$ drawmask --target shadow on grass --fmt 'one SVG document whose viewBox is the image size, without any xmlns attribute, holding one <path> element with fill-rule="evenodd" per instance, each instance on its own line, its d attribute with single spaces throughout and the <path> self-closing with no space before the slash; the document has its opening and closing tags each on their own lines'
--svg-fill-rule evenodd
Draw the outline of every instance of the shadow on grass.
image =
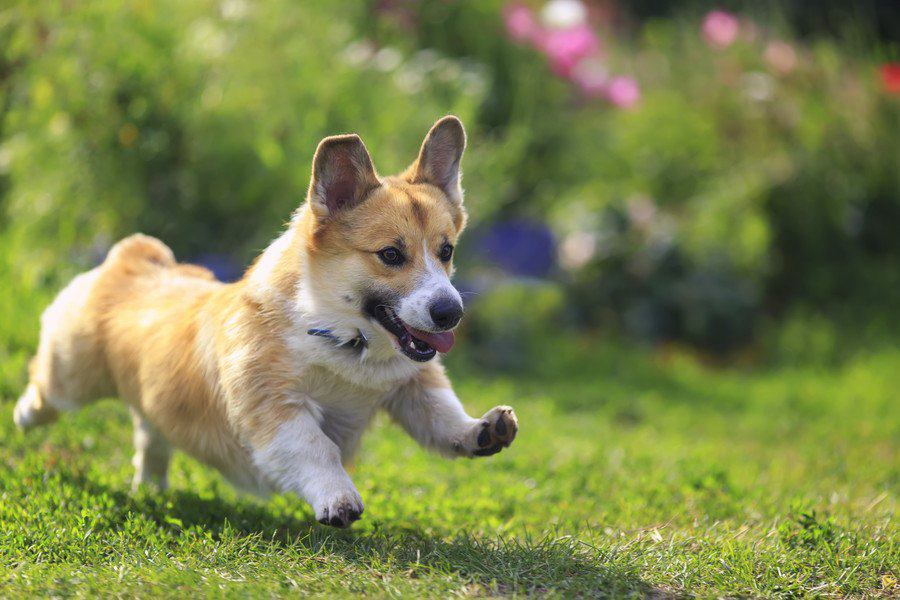
<svg viewBox="0 0 900 600">
<path fill-rule="evenodd" d="M 481 536 L 462 531 L 452 536 L 442 537 L 414 527 L 400 527 L 378 523 L 367 529 L 333 530 L 284 510 L 248 500 L 229 501 L 218 497 L 203 497 L 191 491 L 175 490 L 159 493 L 142 492 L 134 495 L 107 486 L 79 474 L 60 473 L 61 483 L 76 487 L 91 495 L 104 495 L 112 499 L 116 509 L 105 525 L 111 529 L 121 528 L 132 513 L 142 514 L 172 536 L 210 535 L 216 540 L 238 537 L 253 537 L 260 543 L 305 555 L 332 556 L 368 569 L 373 565 L 389 566 L 390 570 L 411 577 L 424 577 L 430 574 L 453 574 L 491 594 L 561 593 L 566 596 L 615 596 L 632 595 L 662 598 L 670 595 L 643 582 L 634 567 L 614 552 L 596 548 L 567 536 L 546 535 L 538 537 Z"/>
</svg>

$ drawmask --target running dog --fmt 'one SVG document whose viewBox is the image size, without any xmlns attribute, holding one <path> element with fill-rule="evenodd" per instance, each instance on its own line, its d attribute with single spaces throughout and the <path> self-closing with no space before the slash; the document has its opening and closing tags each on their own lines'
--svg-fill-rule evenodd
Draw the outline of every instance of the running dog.
<svg viewBox="0 0 900 600">
<path fill-rule="evenodd" d="M 463 315 L 463 301 L 451 282 L 454 247 L 466 221 L 459 167 L 467 139 L 461 122 L 451 115 L 438 121 L 426 136 L 417 159 L 399 176 L 379 176 L 361 139 L 356 134 L 323 138 L 315 154 L 307 197 L 283 232 L 256 260 L 240 281 L 225 285 L 202 267 L 178 263 L 170 249 L 157 239 L 137 233 L 115 244 L 101 265 L 76 277 L 42 314 L 39 347 L 30 365 L 30 381 L 14 410 L 15 423 L 24 430 L 53 421 L 63 412 L 75 410 L 103 397 L 119 397 L 129 405 L 134 425 L 134 487 L 149 484 L 165 487 L 172 448 L 179 448 L 223 473 L 235 486 L 259 494 L 292 491 L 311 504 L 319 523 L 344 528 L 363 515 L 363 501 L 343 465 L 353 456 L 364 429 L 382 408 L 420 444 L 447 456 L 488 457 L 511 444 L 519 428 L 512 408 L 498 405 L 480 418 L 469 417 L 454 393 L 437 356 L 454 346 L 454 330 Z"/>
</svg>

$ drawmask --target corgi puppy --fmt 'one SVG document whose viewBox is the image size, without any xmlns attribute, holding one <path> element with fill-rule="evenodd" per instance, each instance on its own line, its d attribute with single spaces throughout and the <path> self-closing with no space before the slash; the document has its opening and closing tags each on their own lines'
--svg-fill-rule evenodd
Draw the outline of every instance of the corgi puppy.
<svg viewBox="0 0 900 600">
<path fill-rule="evenodd" d="M 399 176 L 379 176 L 361 139 L 355 134 L 322 139 L 315 154 L 307 197 L 283 232 L 236 283 L 222 284 L 205 268 L 178 263 L 171 250 L 156 238 L 136 234 L 115 244 L 101 265 L 76 277 L 42 314 L 39 347 L 30 365 L 28 386 L 15 407 L 14 420 L 23 431 L 54 420 L 62 413 L 112 395 L 128 403 L 134 423 L 134 487 L 147 484 L 165 487 L 172 448 L 178 448 L 222 472 L 235 486 L 256 493 L 293 492 L 310 504 L 319 523 L 344 528 L 362 516 L 364 503 L 344 467 L 376 412 L 383 409 L 422 445 L 447 456 L 488 457 L 511 444 L 519 428 L 512 408 L 498 405 L 480 418 L 469 417 L 454 393 L 438 357 L 453 348 L 454 330 L 464 313 L 461 297 L 450 281 L 454 248 L 466 222 L 459 164 L 467 141 L 463 125 L 455 116 L 439 120 L 427 134 L 416 160 Z"/>
</svg>

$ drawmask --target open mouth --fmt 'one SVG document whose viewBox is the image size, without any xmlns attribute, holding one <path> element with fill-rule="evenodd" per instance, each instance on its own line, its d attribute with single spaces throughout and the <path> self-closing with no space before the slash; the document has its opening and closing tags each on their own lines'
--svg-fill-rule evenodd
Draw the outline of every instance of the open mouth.
<svg viewBox="0 0 900 600">
<path fill-rule="evenodd" d="M 397 338 L 400 351 L 406 356 L 415 361 L 424 362 L 431 360 L 437 352 L 446 353 L 451 349 L 455 341 L 455 337 L 452 331 L 448 331 L 437 333 L 423 331 L 412 327 L 403 322 L 392 308 L 383 304 L 377 304 L 371 311 L 373 317 L 388 331 Z"/>
</svg>

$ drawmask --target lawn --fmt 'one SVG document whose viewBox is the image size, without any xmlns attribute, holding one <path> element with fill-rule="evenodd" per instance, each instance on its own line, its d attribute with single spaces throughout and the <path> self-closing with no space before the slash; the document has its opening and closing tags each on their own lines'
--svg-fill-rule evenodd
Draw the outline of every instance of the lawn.
<svg viewBox="0 0 900 600">
<path fill-rule="evenodd" d="M 900 592 L 900 534 L 894 516 L 900 491 L 900 409 L 900 349 L 871 350 L 832 368 L 800 367 L 762 370 L 710 369 L 680 350 L 651 352 L 594 340 L 558 339 L 528 376 L 488 373 L 467 366 L 463 342 L 449 365 L 460 395 L 474 414 L 501 403 L 515 406 L 522 429 L 513 447 L 489 459 L 446 461 L 423 451 L 386 419 L 379 421 L 367 437 L 352 475 L 367 505 L 363 519 L 347 532 L 320 527 L 302 501 L 285 495 L 265 502 L 239 496 L 209 469 L 180 454 L 173 463 L 169 492 L 130 494 L 130 421 L 124 408 L 108 400 L 26 436 L 13 430 L 11 396 L 0 403 L 0 596 L 179 596 L 189 593 L 220 597 L 290 594 L 443 597 L 456 595 L 649 596 L 685 595 L 822 596 L 897 596 Z"/>
</svg>

